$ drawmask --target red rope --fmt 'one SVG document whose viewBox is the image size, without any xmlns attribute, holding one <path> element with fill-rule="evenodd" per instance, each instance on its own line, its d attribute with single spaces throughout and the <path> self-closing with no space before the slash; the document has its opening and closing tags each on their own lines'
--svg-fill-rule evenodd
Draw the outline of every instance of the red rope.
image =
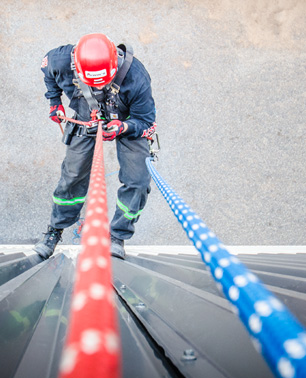
<svg viewBox="0 0 306 378">
<path fill-rule="evenodd" d="M 99 124 L 92 166 L 87 207 L 84 226 L 82 232 L 82 249 L 78 259 L 76 280 L 71 308 L 70 325 L 67 341 L 63 354 L 60 369 L 60 378 L 119 378 L 121 374 L 120 341 L 118 333 L 117 316 L 114 304 L 114 293 L 112 285 L 109 228 L 107 213 L 106 188 L 104 173 L 102 137 L 102 128 Z"/>
<path fill-rule="evenodd" d="M 91 126 L 91 123 L 89 122 L 81 121 L 77 120 L 64 116 L 58 115 L 58 118 L 62 119 L 66 121 L 68 121 L 72 123 L 88 126 Z"/>
</svg>

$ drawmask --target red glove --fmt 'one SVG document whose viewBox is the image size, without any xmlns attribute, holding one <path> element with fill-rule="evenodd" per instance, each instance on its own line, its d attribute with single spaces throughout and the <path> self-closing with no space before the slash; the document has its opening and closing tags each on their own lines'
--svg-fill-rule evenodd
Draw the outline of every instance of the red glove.
<svg viewBox="0 0 306 378">
<path fill-rule="evenodd" d="M 51 120 L 57 123 L 65 122 L 65 121 L 59 118 L 58 119 L 58 115 L 63 116 L 65 116 L 65 110 L 63 106 L 63 105 L 59 104 L 61 105 L 55 105 L 50 107 L 49 118 L 51 118 Z"/>
<path fill-rule="evenodd" d="M 124 131 L 124 123 L 118 120 L 114 120 L 110 122 L 105 126 L 107 128 L 102 130 L 103 138 L 104 141 L 111 141 L 113 140 Z"/>
</svg>

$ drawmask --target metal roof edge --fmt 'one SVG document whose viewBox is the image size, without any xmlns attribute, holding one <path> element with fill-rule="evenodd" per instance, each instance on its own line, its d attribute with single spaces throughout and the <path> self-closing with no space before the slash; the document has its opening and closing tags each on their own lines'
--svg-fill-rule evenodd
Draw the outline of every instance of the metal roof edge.
<svg viewBox="0 0 306 378">
<path fill-rule="evenodd" d="M 289 254 L 306 253 L 306 245 L 230 245 L 226 245 L 229 252 L 235 255 L 238 254 Z M 135 255 L 142 254 L 148 254 L 152 255 L 164 254 L 179 255 L 177 254 L 197 255 L 199 253 L 195 247 L 191 245 L 126 245 L 125 248 L 127 254 Z M 14 253 L 18 250 L 26 254 L 34 254 L 33 245 L 27 244 L 0 244 L 0 253 Z M 69 251 L 73 253 L 79 253 L 81 246 L 79 245 L 59 245 L 56 250 L 56 253 Z"/>
</svg>

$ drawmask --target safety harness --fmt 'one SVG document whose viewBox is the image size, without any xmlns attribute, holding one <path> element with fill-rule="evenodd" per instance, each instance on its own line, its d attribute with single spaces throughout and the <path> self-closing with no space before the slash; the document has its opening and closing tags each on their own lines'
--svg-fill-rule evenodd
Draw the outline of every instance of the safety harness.
<svg viewBox="0 0 306 378">
<path fill-rule="evenodd" d="M 86 135 L 95 137 L 97 133 L 98 125 L 102 120 L 102 126 L 114 119 L 119 119 L 119 105 L 124 106 L 119 96 L 120 89 L 123 81 L 127 74 L 133 61 L 133 47 L 127 44 L 121 44 L 117 46 L 118 58 L 118 71 L 113 81 L 103 89 L 104 94 L 103 98 L 99 102 L 92 88 L 81 81 L 77 73 L 74 61 L 74 48 L 71 53 L 71 69 L 73 70 L 74 76 L 73 82 L 81 91 L 90 109 L 92 121 L 98 121 L 95 123 L 70 119 L 66 127 L 62 142 L 67 145 L 70 144 L 73 135 L 80 136 Z M 156 132 L 156 123 L 154 122 L 151 128 L 150 128 L 143 133 L 142 137 L 147 138 L 149 146 L 150 153 L 152 160 L 157 160 L 157 153 L 160 149 L 160 145 L 157 133 Z M 153 136 L 156 136 L 157 149 L 153 148 L 154 139 Z M 68 121 L 68 117 L 60 117 L 64 118 Z"/>
</svg>

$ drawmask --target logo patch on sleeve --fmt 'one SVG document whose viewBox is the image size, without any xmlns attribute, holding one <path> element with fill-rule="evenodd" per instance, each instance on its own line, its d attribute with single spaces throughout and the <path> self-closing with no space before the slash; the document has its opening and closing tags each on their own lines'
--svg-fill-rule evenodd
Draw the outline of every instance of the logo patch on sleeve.
<svg viewBox="0 0 306 378">
<path fill-rule="evenodd" d="M 143 131 L 142 137 L 147 138 L 149 138 L 155 133 L 157 125 L 155 121 L 152 126 L 149 128 Z"/>
<path fill-rule="evenodd" d="M 45 56 L 42 61 L 41 68 L 44 68 L 48 66 L 48 56 Z"/>
</svg>

